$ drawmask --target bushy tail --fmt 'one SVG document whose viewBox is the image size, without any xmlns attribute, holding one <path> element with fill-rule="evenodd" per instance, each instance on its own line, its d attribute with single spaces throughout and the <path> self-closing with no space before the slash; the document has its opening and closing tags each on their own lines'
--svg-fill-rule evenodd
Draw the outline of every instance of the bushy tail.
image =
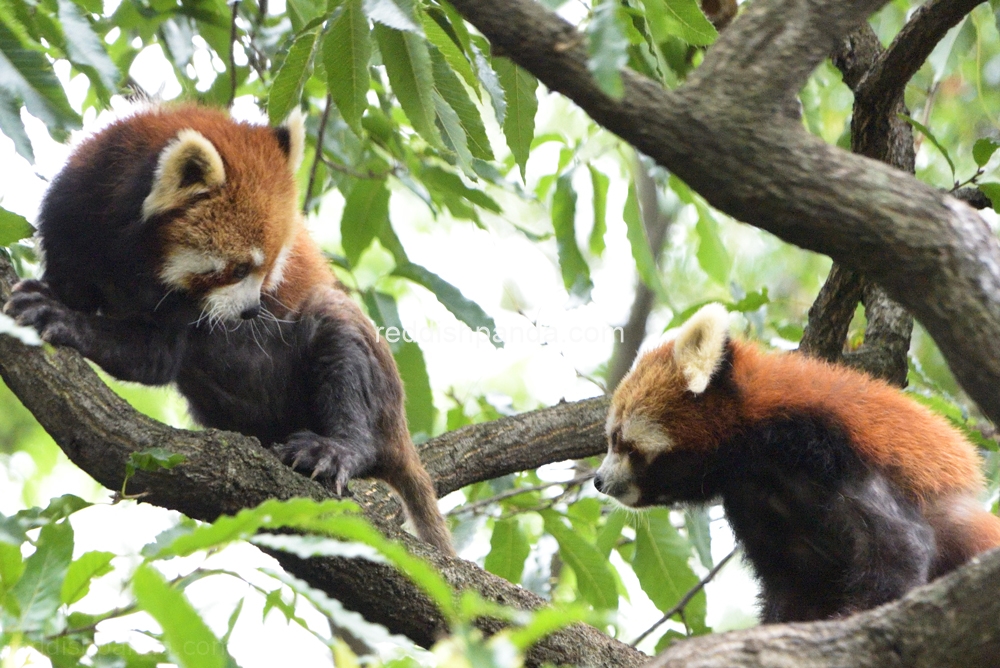
<svg viewBox="0 0 1000 668">
<path fill-rule="evenodd" d="M 388 481 L 397 491 L 403 499 L 408 515 L 414 526 L 419 537 L 449 556 L 455 556 L 450 534 L 445 520 L 438 509 L 436 492 L 429 475 L 417 458 L 415 450 L 411 444 L 412 457 L 408 457 L 405 464 L 397 471 L 393 472 L 392 479 Z"/>
</svg>

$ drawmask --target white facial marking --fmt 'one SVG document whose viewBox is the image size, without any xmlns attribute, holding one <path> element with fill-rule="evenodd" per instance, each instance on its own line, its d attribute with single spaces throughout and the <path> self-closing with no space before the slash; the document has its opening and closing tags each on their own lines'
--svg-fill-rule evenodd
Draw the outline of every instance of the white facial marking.
<svg viewBox="0 0 1000 668">
<path fill-rule="evenodd" d="M 291 242 L 283 247 L 279 253 L 264 285 L 265 290 L 269 292 L 277 288 L 283 281 L 286 264 L 291 254 L 292 246 Z"/>
<path fill-rule="evenodd" d="M 161 151 L 156 168 L 150 193 L 143 202 L 143 221 L 155 215 L 178 205 L 189 197 L 225 183 L 226 178 L 224 165 L 220 155 L 212 143 L 200 133 L 191 129 L 184 129 Z M 197 182 L 182 185 L 186 169 L 193 160 L 202 170 Z"/>
<path fill-rule="evenodd" d="M 719 304 L 708 304 L 695 313 L 682 327 L 677 336 L 674 349 L 674 358 L 688 383 L 688 389 L 695 394 L 703 393 L 708 386 L 712 376 L 722 360 L 725 350 L 729 318 L 726 308 Z"/>
<path fill-rule="evenodd" d="M 254 266 L 260 267 L 264 263 L 265 257 L 264 253 L 260 248 L 255 248 L 251 250 L 251 256 Z"/>
<path fill-rule="evenodd" d="M 638 486 L 634 482 L 631 464 L 628 457 L 615 452 L 608 452 L 596 474 L 602 479 L 602 492 L 614 498 L 623 505 L 632 506 L 639 501 L 640 493 Z"/>
<path fill-rule="evenodd" d="M 237 283 L 214 289 L 208 295 L 205 301 L 206 311 L 212 321 L 220 320 L 241 321 L 240 314 L 249 309 L 259 305 L 262 282 L 262 276 L 255 274 L 250 274 Z"/>
<path fill-rule="evenodd" d="M 673 444 L 668 434 L 652 420 L 641 416 L 632 416 L 622 421 L 622 438 L 640 452 L 647 456 L 663 453 L 671 449 Z"/>
<path fill-rule="evenodd" d="M 227 266 L 225 260 L 212 254 L 191 249 L 182 248 L 171 252 L 160 272 L 160 278 L 163 283 L 172 287 L 183 288 L 188 287 L 190 278 L 195 275 L 221 271 Z"/>
</svg>

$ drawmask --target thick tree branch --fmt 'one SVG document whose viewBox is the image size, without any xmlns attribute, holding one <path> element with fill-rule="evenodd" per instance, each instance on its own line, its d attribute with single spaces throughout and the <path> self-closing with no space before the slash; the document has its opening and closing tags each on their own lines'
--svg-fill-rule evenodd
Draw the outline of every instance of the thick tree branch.
<svg viewBox="0 0 1000 668">
<path fill-rule="evenodd" d="M 992 352 L 1000 335 L 1000 246 L 983 220 L 968 206 L 886 165 L 831 147 L 809 135 L 782 110 L 818 62 L 845 36 L 886 0 L 761 0 L 753 3 L 721 36 L 689 83 L 673 93 L 644 77 L 625 71 L 623 99 L 605 97 L 587 70 L 585 40 L 573 27 L 531 0 L 454 0 L 453 5 L 496 45 L 553 90 L 565 94 L 601 124 L 680 177 L 718 209 L 802 247 L 829 255 L 851 268 L 860 269 L 915 315 L 936 341 L 959 382 L 990 418 L 1000 421 L 1000 356 Z"/>
<path fill-rule="evenodd" d="M 965 668 L 973 666 L 996 666 L 1000 652 L 1000 598 L 995 595 L 1000 586 L 1000 552 L 1000 548 L 976 559 L 969 565 L 926 586 L 914 590 L 901 600 L 873 610 L 836 621 L 763 626 L 731 633 L 705 636 L 674 645 L 650 663 L 648 668 L 759 668 L 781 666 L 804 668 Z"/>
</svg>

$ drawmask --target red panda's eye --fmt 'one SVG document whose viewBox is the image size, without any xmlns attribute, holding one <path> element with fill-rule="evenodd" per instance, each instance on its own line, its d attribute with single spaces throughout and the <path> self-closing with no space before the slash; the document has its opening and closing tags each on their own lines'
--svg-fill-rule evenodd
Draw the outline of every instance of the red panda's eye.
<svg viewBox="0 0 1000 668">
<path fill-rule="evenodd" d="M 251 267 L 249 263 L 241 263 L 235 267 L 232 273 L 233 278 L 237 280 L 241 280 L 247 276 L 250 272 Z"/>
<path fill-rule="evenodd" d="M 621 448 L 621 430 L 617 429 L 612 432 L 610 439 L 611 447 L 614 452 L 618 452 Z"/>
</svg>

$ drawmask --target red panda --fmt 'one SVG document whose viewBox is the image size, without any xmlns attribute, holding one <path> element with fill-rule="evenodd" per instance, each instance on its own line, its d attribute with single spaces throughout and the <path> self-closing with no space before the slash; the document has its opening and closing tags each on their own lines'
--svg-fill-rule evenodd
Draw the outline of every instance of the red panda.
<svg viewBox="0 0 1000 668">
<path fill-rule="evenodd" d="M 285 126 L 273 128 L 234 121 L 223 111 L 190 105 L 153 107 L 118 120 L 80 144 L 49 188 L 39 212 L 38 229 L 45 260 L 42 280 L 21 281 L 4 309 L 20 323 L 36 327 L 47 342 L 75 348 L 119 379 L 157 385 L 175 382 L 200 424 L 255 436 L 295 469 L 310 473 L 341 493 L 351 477 L 371 475 L 389 482 L 400 494 L 421 538 L 453 555 L 447 527 L 437 508 L 435 490 L 409 436 L 405 418 L 403 388 L 389 347 L 335 278 L 301 220 L 294 174 L 303 156 L 304 128 L 301 116 L 293 116 Z"/>
<path fill-rule="evenodd" d="M 1000 518 L 983 510 L 976 498 L 984 492 L 980 458 L 974 447 L 946 421 L 887 384 L 850 369 L 792 353 L 764 353 L 751 343 L 728 339 L 728 312 L 717 304 L 702 308 L 682 327 L 675 339 L 643 354 L 614 393 L 607 421 L 609 450 L 596 475 L 594 487 L 630 507 L 721 500 L 729 522 L 761 584 L 762 622 L 787 622 L 831 618 L 880 605 L 937 576 L 949 572 L 978 553 L 1000 545 Z"/>
</svg>

